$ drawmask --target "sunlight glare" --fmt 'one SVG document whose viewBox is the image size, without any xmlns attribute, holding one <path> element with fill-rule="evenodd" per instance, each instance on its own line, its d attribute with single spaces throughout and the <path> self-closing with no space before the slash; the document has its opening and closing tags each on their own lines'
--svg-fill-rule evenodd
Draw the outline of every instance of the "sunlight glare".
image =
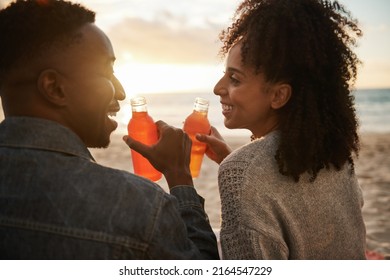
<svg viewBox="0 0 390 280">
<path fill-rule="evenodd" d="M 202 92 L 212 92 L 214 85 L 217 81 L 222 71 L 219 66 L 197 65 L 185 65 L 163 64 L 145 64 L 132 62 L 116 66 L 115 74 L 123 86 L 126 92 L 127 100 L 134 96 L 149 93 L 169 93 Z"/>
</svg>

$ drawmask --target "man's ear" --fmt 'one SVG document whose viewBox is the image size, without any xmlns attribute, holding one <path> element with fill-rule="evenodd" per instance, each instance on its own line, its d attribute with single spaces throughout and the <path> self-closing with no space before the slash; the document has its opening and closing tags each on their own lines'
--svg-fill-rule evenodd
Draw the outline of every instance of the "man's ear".
<svg viewBox="0 0 390 280">
<path fill-rule="evenodd" d="M 44 98 L 51 103 L 58 106 L 66 106 L 66 96 L 64 92 L 64 87 L 63 83 L 64 81 L 64 77 L 54 69 L 46 69 L 41 72 L 38 78 L 37 83 L 38 89 L 43 98 Z"/>
<path fill-rule="evenodd" d="M 290 98 L 292 94 L 292 89 L 290 85 L 285 83 L 281 83 L 283 84 L 278 84 L 274 85 L 273 94 L 273 99 L 271 103 L 271 107 L 274 109 L 279 109 L 286 105 Z"/>
</svg>

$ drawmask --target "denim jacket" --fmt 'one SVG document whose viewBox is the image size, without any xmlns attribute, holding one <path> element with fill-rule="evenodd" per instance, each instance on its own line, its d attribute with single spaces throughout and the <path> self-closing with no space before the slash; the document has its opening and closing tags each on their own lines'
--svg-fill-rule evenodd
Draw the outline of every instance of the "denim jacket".
<svg viewBox="0 0 390 280">
<path fill-rule="evenodd" d="M 47 120 L 23 117 L 8 117 L 0 125 L 0 259 L 214 259 L 218 258 L 217 243 L 203 206 L 204 201 L 196 192 L 192 186 L 175 186 L 169 195 L 156 184 L 131 173 L 102 166 L 95 162 L 86 146 L 71 130 L 56 123 Z"/>
</svg>

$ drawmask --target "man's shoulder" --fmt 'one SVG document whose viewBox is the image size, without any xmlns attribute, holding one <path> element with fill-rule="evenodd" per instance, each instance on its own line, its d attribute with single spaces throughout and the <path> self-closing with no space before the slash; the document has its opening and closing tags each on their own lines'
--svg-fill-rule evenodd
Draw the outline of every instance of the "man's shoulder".
<svg viewBox="0 0 390 280">
<path fill-rule="evenodd" d="M 138 193 L 142 195 L 149 195 L 153 193 L 160 195 L 166 195 L 165 191 L 157 184 L 147 179 L 127 171 L 104 166 L 94 162 L 90 162 L 88 166 L 84 171 L 84 175 L 89 181 L 89 185 L 95 185 L 101 188 L 107 188 L 108 190 L 125 193 L 132 192 L 133 194 Z"/>
</svg>

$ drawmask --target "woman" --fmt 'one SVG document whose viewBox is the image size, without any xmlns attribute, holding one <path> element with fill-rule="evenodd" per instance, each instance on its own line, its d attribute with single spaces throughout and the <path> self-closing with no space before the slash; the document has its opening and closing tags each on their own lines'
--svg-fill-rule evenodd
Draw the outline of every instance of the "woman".
<svg viewBox="0 0 390 280">
<path fill-rule="evenodd" d="M 350 88 L 356 77 L 359 60 L 351 49 L 355 44 L 355 38 L 361 35 L 357 23 L 340 3 L 317 0 L 246 0 L 239 5 L 232 25 L 221 33 L 223 55 L 227 54 L 226 71 L 214 88 L 214 93 L 220 97 L 225 126 L 230 129 L 245 128 L 252 132 L 251 142 L 232 153 L 214 128 L 210 136 L 198 134 L 198 140 L 208 143 L 208 156 L 220 164 L 218 179 L 222 206 L 221 245 L 224 259 L 365 259 L 365 229 L 361 209 L 363 201 L 354 170 L 352 155 L 359 151 L 358 125 Z"/>
</svg>

